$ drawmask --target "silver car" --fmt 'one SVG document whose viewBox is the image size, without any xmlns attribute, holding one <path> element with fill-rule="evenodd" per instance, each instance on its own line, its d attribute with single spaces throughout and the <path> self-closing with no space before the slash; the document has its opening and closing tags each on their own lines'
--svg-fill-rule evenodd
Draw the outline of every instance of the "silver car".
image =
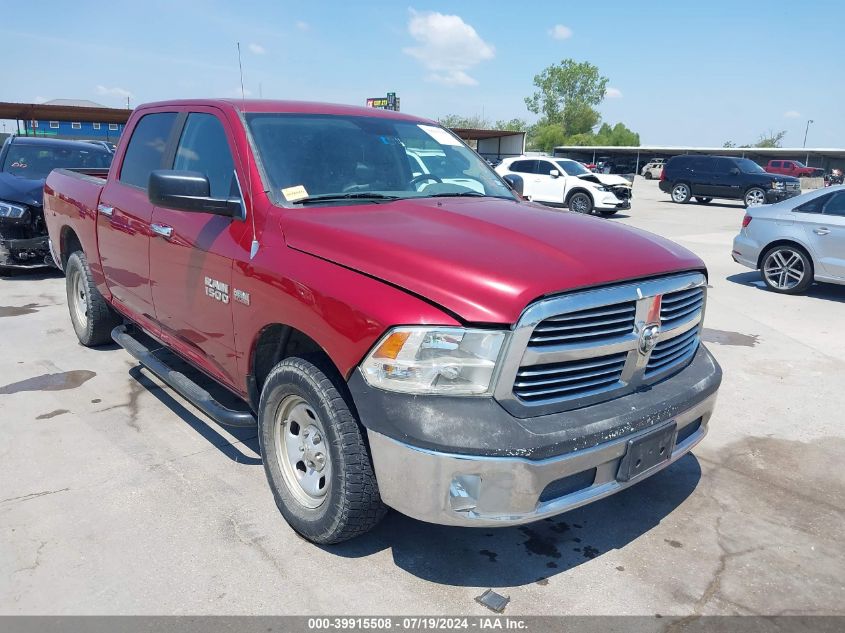
<svg viewBox="0 0 845 633">
<path fill-rule="evenodd" d="M 814 281 L 845 284 L 845 186 L 836 186 L 818 190 L 774 204 L 748 208 L 740 232 L 734 240 L 732 256 L 735 261 L 750 268 L 761 271 L 765 284 L 776 292 L 795 294 L 805 291 Z"/>
</svg>

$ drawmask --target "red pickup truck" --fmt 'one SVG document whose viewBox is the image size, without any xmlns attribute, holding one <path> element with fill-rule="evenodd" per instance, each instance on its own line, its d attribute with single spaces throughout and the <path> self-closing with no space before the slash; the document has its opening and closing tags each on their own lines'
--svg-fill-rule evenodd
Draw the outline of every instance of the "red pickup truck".
<svg viewBox="0 0 845 633">
<path fill-rule="evenodd" d="M 106 180 L 62 170 L 51 172 L 45 187 L 45 209 L 53 256 L 66 274 L 70 317 L 81 344 L 91 346 L 115 341 L 217 423 L 257 426 L 266 475 L 280 511 L 295 530 L 316 543 L 334 543 L 364 532 L 379 522 L 387 506 L 428 522 L 469 526 L 503 526 L 539 520 L 606 496 L 662 469 L 686 453 L 705 435 L 722 375 L 717 363 L 700 342 L 708 279 L 701 259 L 661 237 L 571 212 L 550 209 L 521 199 L 518 178 L 502 179 L 455 135 L 432 121 L 389 111 L 301 102 L 196 100 L 145 104 L 132 113 Z M 236 395 L 244 406 L 224 405 L 187 372 L 176 371 L 157 350 L 164 345 Z M 439 157 L 437 173 L 414 172 L 415 153 Z"/>
<path fill-rule="evenodd" d="M 793 160 L 770 160 L 764 169 L 769 173 L 787 175 L 797 177 L 822 177 L 824 169 L 819 168 L 813 168 L 805 166 L 802 162 Z"/>
</svg>

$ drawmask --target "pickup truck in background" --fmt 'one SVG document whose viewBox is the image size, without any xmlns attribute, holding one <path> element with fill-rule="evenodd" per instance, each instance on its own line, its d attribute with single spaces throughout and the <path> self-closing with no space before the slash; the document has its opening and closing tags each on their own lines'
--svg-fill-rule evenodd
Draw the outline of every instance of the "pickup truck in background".
<svg viewBox="0 0 845 633">
<path fill-rule="evenodd" d="M 28 269 L 54 265 L 49 251 L 47 232 L 42 209 L 43 191 L 46 177 L 54 168 L 73 168 L 81 172 L 105 175 L 111 162 L 111 154 L 102 148 L 83 142 L 31 137 L 10 136 L 0 149 L 0 274 L 9 269 Z"/>
<path fill-rule="evenodd" d="M 257 425 L 265 472 L 279 510 L 294 529 L 316 543 L 335 543 L 372 529 L 389 507 L 427 522 L 468 526 L 504 526 L 540 520 L 604 497 L 658 472 L 691 450 L 705 436 L 721 379 L 721 370 L 701 341 L 707 289 L 706 271 L 701 259 L 669 240 L 584 215 L 539 206 L 520 197 L 520 176 L 501 178 L 455 135 L 431 121 L 390 111 L 300 102 L 193 100 L 142 105 L 133 111 L 106 179 L 60 170 L 50 173 L 45 190 L 46 218 L 54 257 L 65 272 L 70 318 L 80 343 L 93 347 L 113 340 L 219 424 Z M 215 380 L 243 404 L 238 408 L 202 388 L 189 372 L 177 372 L 157 350 L 164 346 Z"/>
<path fill-rule="evenodd" d="M 786 175 L 796 177 L 823 177 L 824 170 L 820 168 L 814 168 L 808 167 L 799 161 L 791 160 L 770 160 L 764 169 L 767 173 Z"/>
</svg>

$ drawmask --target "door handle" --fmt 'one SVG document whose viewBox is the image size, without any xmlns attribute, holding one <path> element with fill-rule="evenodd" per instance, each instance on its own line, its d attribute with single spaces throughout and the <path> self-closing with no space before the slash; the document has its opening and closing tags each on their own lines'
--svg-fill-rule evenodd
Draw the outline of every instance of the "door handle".
<svg viewBox="0 0 845 633">
<path fill-rule="evenodd" d="M 830 229 L 829 229 L 825 227 L 820 227 L 813 230 L 818 235 L 822 236 L 826 235 L 830 233 Z"/>
<path fill-rule="evenodd" d="M 172 227 L 156 223 L 154 223 L 149 226 L 154 234 L 167 238 L 171 238 L 173 231 Z"/>
<path fill-rule="evenodd" d="M 98 204 L 97 210 L 101 214 L 108 217 L 112 217 L 115 209 L 111 206 L 103 204 Z"/>
</svg>

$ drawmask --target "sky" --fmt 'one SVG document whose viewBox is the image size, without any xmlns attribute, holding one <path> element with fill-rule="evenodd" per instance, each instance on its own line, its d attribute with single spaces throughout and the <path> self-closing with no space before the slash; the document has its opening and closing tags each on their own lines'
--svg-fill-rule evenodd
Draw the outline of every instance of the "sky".
<svg viewBox="0 0 845 633">
<path fill-rule="evenodd" d="M 489 119 L 536 118 L 525 109 L 524 98 L 533 93 L 533 75 L 566 58 L 594 63 L 609 80 L 607 97 L 599 109 L 606 123 L 622 122 L 640 134 L 643 144 L 720 146 L 726 141 L 753 143 L 764 133 L 786 130 L 783 146 L 802 147 L 807 120 L 811 119 L 807 147 L 845 147 L 845 58 L 841 51 L 842 3 L 823 0 L 813 2 L 738 0 L 627 2 L 553 2 L 392 0 L 228 1 L 113 0 L 109 2 L 32 0 L 25 10 L 0 10 L 0 37 L 4 48 L 0 101 L 38 102 L 56 98 L 89 99 L 115 108 L 171 98 L 240 96 L 236 41 L 241 43 L 246 96 L 363 104 L 366 98 L 397 92 L 403 111 L 435 119 L 446 114 L 481 115 Z"/>
</svg>

